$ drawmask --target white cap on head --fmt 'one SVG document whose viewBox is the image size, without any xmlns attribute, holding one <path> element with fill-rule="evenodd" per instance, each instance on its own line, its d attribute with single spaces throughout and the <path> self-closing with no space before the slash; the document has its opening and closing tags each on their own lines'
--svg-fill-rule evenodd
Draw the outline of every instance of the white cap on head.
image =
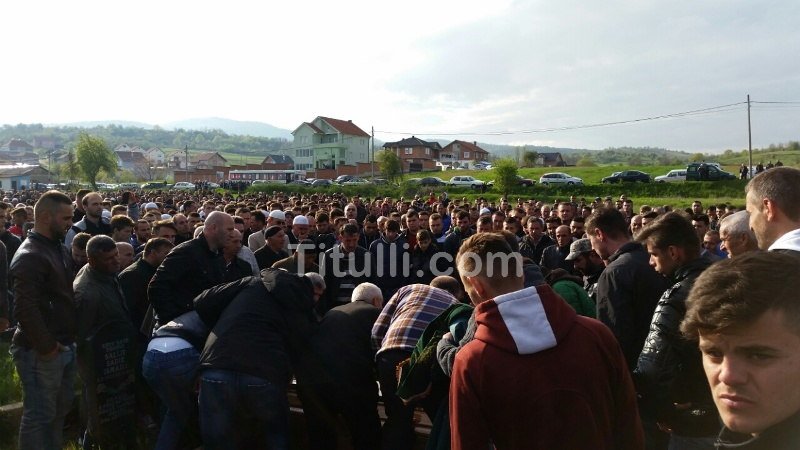
<svg viewBox="0 0 800 450">
<path fill-rule="evenodd" d="M 293 218 L 293 225 L 309 225 L 309 223 L 307 217 L 302 215 L 299 215 Z"/>
<path fill-rule="evenodd" d="M 275 219 L 282 221 L 285 221 L 285 215 L 283 211 L 278 210 L 274 210 L 269 213 L 269 217 Z"/>
<path fill-rule="evenodd" d="M 168 214 L 162 214 L 161 216 L 161 220 L 167 220 L 172 218 L 173 217 Z"/>
<path fill-rule="evenodd" d="M 109 219 L 112 217 L 110 212 L 111 211 L 103 209 L 101 215 L 102 213 L 102 217 Z"/>
<path fill-rule="evenodd" d="M 152 209 L 158 209 L 158 207 L 156 203 L 150 202 L 151 203 L 147 203 L 144 208 L 145 210 Z"/>
<path fill-rule="evenodd" d="M 489 215 L 491 214 L 491 210 L 485 207 L 480 209 L 480 215 Z"/>
</svg>

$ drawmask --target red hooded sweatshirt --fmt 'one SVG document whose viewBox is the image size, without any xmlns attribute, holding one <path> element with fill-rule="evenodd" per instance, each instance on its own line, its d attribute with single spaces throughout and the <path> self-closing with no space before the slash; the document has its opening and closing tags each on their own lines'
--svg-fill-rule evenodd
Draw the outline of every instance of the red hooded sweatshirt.
<svg viewBox="0 0 800 450">
<path fill-rule="evenodd" d="M 643 448 L 643 437 L 633 384 L 619 345 L 610 330 L 599 321 L 580 316 L 548 286 L 536 286 L 500 296 L 476 307 L 477 329 L 475 339 L 461 349 L 455 358 L 450 391 L 451 437 L 453 450 L 472 449 L 486 450 L 493 444 L 498 450 L 515 449 L 638 450 Z"/>
</svg>

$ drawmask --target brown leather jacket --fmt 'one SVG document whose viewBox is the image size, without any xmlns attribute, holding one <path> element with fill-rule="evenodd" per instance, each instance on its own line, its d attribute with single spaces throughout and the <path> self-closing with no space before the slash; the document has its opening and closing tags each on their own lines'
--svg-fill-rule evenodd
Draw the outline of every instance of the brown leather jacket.
<svg viewBox="0 0 800 450">
<path fill-rule="evenodd" d="M 74 264 L 63 243 L 59 241 L 54 241 L 32 231 L 19 248 L 11 263 L 9 273 L 15 296 L 14 311 L 18 326 L 13 338 L 13 344 L 29 349 L 34 349 L 40 354 L 46 354 L 54 350 L 57 342 L 67 346 L 75 341 L 77 326 L 72 284 L 75 274 Z"/>
</svg>

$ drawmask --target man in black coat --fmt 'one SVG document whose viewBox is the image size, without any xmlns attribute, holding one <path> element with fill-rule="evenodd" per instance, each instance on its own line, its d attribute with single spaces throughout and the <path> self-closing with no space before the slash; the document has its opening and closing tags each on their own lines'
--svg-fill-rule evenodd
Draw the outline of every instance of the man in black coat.
<svg viewBox="0 0 800 450">
<path fill-rule="evenodd" d="M 251 276 L 206 290 L 195 299 L 195 309 L 200 317 L 212 329 L 200 358 L 201 367 L 199 404 L 202 435 L 206 448 L 289 448 L 289 409 L 286 387 L 293 368 L 298 380 L 311 370 L 309 361 L 311 352 L 309 337 L 315 332 L 316 322 L 313 312 L 313 289 L 310 279 L 277 269 L 265 269 L 260 276 Z"/>
<path fill-rule="evenodd" d="M 324 297 L 319 301 L 318 311 L 322 313 L 336 306 L 349 303 L 355 287 L 364 282 L 369 282 L 373 280 L 373 274 L 367 271 L 368 261 L 370 257 L 367 250 L 357 245 L 359 237 L 359 231 L 357 225 L 347 224 L 341 227 L 339 237 L 341 243 L 325 251 L 321 271 L 327 286 Z"/>
<path fill-rule="evenodd" d="M 165 324 L 174 318 L 193 309 L 192 300 L 202 291 L 223 282 L 224 278 L 224 260 L 220 252 L 235 230 L 233 218 L 224 212 L 214 211 L 206 218 L 203 231 L 197 238 L 180 244 L 170 252 L 159 267 L 148 288 L 148 297 L 153 306 L 158 326 Z"/>
<path fill-rule="evenodd" d="M 371 342 L 371 330 L 381 311 L 383 300 L 380 288 L 372 283 L 362 283 L 353 290 L 352 302 L 334 308 L 327 312 L 320 323 L 318 332 L 312 341 L 327 375 L 324 379 L 311 380 L 303 388 L 313 400 L 308 407 L 304 401 L 304 409 L 308 425 L 311 449 L 337 449 L 336 423 L 329 420 L 339 414 L 343 416 L 350 432 L 354 450 L 376 449 L 380 447 L 380 423 L 377 411 L 378 392 L 374 366 L 375 351 Z"/>
<path fill-rule="evenodd" d="M 147 296 L 148 286 L 160 265 L 174 246 L 166 238 L 153 238 L 144 245 L 143 257 L 123 270 L 119 276 L 119 283 L 125 297 L 128 313 L 135 328 L 140 329 L 147 310 L 150 303 Z"/>
<path fill-rule="evenodd" d="M 641 232 L 638 239 L 646 245 L 656 271 L 669 278 L 673 285 L 663 293 L 657 305 L 646 341 L 633 375 L 637 390 L 640 412 L 644 418 L 671 430 L 669 448 L 712 448 L 719 426 L 719 419 L 702 365 L 702 359 L 696 343 L 682 337 L 679 327 L 686 313 L 686 299 L 696 279 L 711 264 L 709 260 L 700 256 L 698 237 L 688 219 L 678 213 L 672 212 L 660 217 Z"/>
</svg>

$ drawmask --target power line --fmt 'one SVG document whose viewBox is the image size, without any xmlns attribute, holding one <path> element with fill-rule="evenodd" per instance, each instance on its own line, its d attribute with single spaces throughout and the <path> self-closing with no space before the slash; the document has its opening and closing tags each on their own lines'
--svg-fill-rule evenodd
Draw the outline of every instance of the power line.
<svg viewBox="0 0 800 450">
<path fill-rule="evenodd" d="M 735 110 L 739 107 L 748 103 L 746 102 L 739 102 L 729 104 L 681 112 L 628 120 L 580 125 L 527 130 L 509 131 L 477 132 L 462 132 L 458 133 L 450 132 L 446 133 L 434 132 L 399 132 L 380 130 L 376 130 L 377 133 L 405 135 L 426 135 L 449 136 L 467 135 L 470 136 L 498 136 L 507 135 L 530 134 L 585 129 L 612 126 L 664 119 L 688 117 L 698 115 L 713 114 Z"/>
<path fill-rule="evenodd" d="M 794 101 L 751 101 L 751 103 L 756 104 L 793 104 L 800 105 L 800 102 Z"/>
</svg>

